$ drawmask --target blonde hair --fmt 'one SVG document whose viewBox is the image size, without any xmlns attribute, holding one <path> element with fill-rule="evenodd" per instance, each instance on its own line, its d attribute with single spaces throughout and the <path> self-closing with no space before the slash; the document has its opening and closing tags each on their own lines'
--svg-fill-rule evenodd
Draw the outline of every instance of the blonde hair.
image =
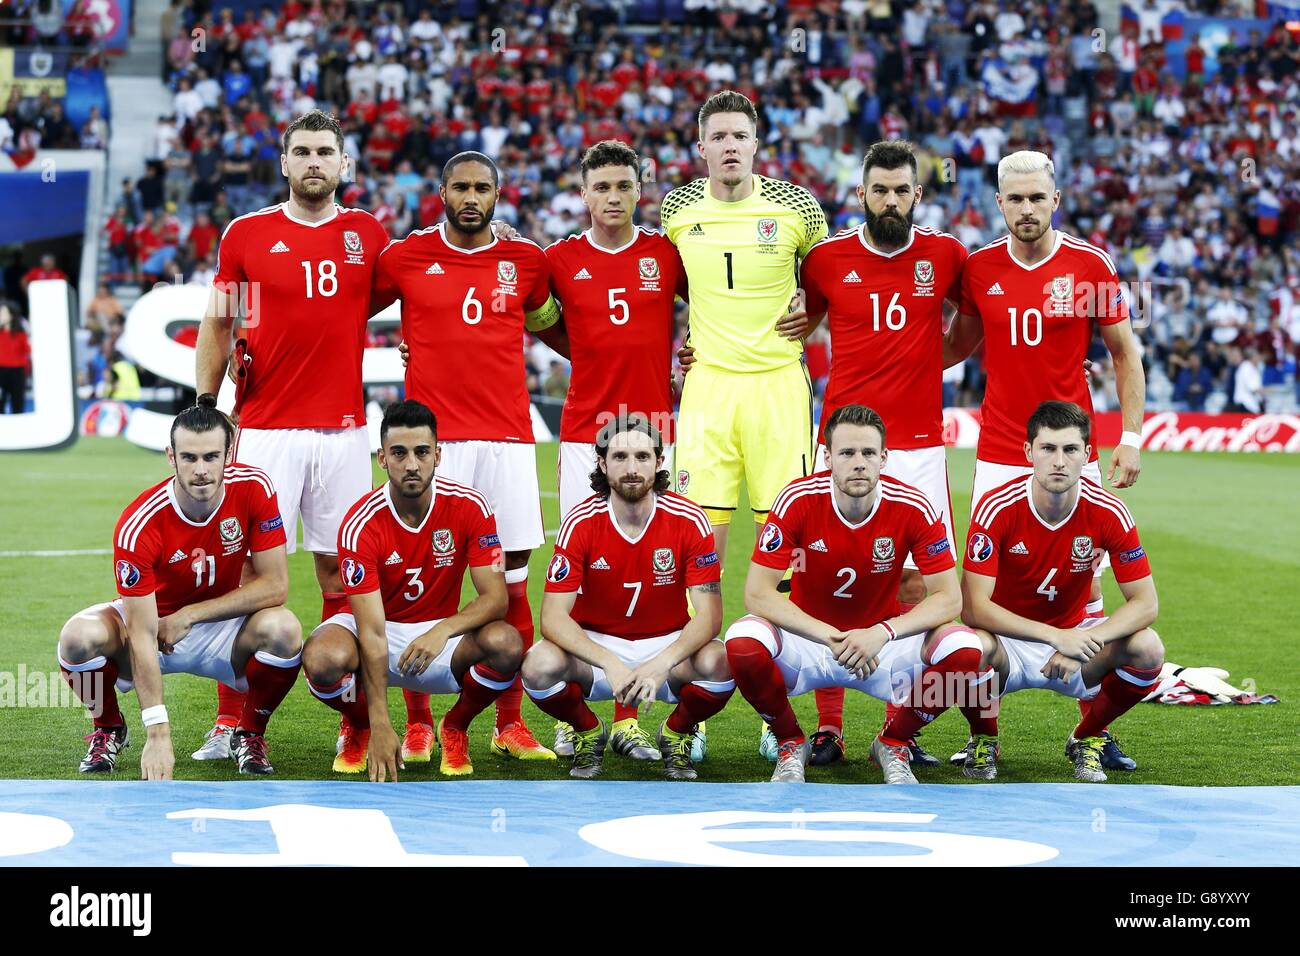
<svg viewBox="0 0 1300 956">
<path fill-rule="evenodd" d="M 1044 153 L 1031 150 L 1022 150 L 1004 156 L 998 163 L 997 172 L 998 190 L 1002 191 L 1005 178 L 1008 174 L 1031 174 L 1046 172 L 1051 183 L 1055 186 L 1055 169 L 1053 161 Z"/>
</svg>

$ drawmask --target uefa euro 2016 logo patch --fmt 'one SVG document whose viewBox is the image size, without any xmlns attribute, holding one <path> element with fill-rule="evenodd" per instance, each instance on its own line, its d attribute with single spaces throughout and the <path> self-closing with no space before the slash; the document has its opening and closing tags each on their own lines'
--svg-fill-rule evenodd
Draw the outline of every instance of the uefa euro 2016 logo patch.
<svg viewBox="0 0 1300 956">
<path fill-rule="evenodd" d="M 783 543 L 783 536 L 780 529 L 775 525 L 769 522 L 764 527 L 759 539 L 759 549 L 765 553 L 773 553 L 780 549 Z"/>
<path fill-rule="evenodd" d="M 967 556 L 970 561 L 977 563 L 983 562 L 992 557 L 994 549 L 991 539 L 985 534 L 977 533 L 971 536 L 968 546 Z"/>
<path fill-rule="evenodd" d="M 568 560 L 563 554 L 555 554 L 552 559 L 547 572 L 547 581 L 554 583 L 559 583 L 566 579 L 570 573 L 570 565 Z"/>
<path fill-rule="evenodd" d="M 117 579 L 121 586 L 128 589 L 135 587 L 139 583 L 141 575 L 137 567 L 129 561 L 119 560 L 116 564 L 116 573 Z"/>
<path fill-rule="evenodd" d="M 340 568 L 342 580 L 349 586 L 354 588 L 360 585 L 364 579 L 365 575 L 364 565 L 352 558 L 345 558 L 342 562 Z"/>
</svg>

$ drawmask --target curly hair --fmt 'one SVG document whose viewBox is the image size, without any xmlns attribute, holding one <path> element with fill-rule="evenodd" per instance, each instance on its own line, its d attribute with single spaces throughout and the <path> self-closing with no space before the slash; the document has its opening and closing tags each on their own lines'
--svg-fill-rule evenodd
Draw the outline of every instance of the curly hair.
<svg viewBox="0 0 1300 956">
<path fill-rule="evenodd" d="M 602 461 L 606 459 L 611 442 L 617 435 L 629 432 L 639 432 L 647 435 L 653 443 L 656 459 L 663 454 L 663 440 L 659 432 L 646 416 L 638 413 L 617 416 L 605 424 L 597 434 L 595 445 L 596 457 Z M 605 498 L 610 497 L 611 489 L 607 475 L 598 465 L 590 474 L 590 483 L 593 491 Z M 654 492 L 662 494 L 670 489 L 670 474 L 666 469 L 656 470 L 653 487 Z"/>
</svg>

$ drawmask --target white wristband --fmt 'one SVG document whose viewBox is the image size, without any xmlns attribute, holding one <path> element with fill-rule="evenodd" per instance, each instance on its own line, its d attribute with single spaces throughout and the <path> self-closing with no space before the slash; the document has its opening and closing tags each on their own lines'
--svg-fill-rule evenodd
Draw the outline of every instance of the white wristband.
<svg viewBox="0 0 1300 956">
<path fill-rule="evenodd" d="M 160 704 L 143 709 L 141 713 L 143 723 L 146 728 L 157 724 L 168 723 L 169 719 L 165 705 Z"/>
<path fill-rule="evenodd" d="M 1119 445 L 1132 447 L 1140 449 L 1142 440 L 1140 433 L 1129 431 L 1124 431 L 1119 441 Z"/>
</svg>

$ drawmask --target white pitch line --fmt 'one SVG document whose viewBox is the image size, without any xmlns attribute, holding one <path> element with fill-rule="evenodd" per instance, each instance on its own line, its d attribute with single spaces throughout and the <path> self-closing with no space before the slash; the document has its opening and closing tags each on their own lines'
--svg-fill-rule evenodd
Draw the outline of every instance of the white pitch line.
<svg viewBox="0 0 1300 956">
<path fill-rule="evenodd" d="M 113 553 L 112 549 L 84 549 L 80 550 L 40 550 L 18 551 L 0 551 L 0 558 L 27 558 L 34 557 L 39 558 L 50 557 L 95 556 L 109 555 Z"/>
</svg>

